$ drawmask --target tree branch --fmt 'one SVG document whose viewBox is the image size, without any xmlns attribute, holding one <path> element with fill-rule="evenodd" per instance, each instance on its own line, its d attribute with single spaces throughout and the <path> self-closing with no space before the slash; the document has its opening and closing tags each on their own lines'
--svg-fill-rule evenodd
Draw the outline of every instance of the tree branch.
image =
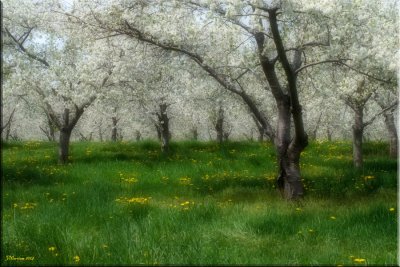
<svg viewBox="0 0 400 267">
<path fill-rule="evenodd" d="M 342 61 L 349 60 L 351 59 L 329 59 L 327 60 L 326 60 L 310 63 L 303 66 L 295 70 L 295 74 L 297 74 L 304 69 L 306 69 L 306 68 L 321 64 L 329 63 L 340 64 L 344 65 Z"/>
<path fill-rule="evenodd" d="M 387 107 L 383 109 L 378 113 L 375 115 L 369 120 L 368 121 L 363 123 L 363 127 L 365 127 L 371 124 L 372 124 L 375 119 L 389 110 L 392 109 L 398 105 L 398 100 L 396 100 L 396 101 Z"/>
<path fill-rule="evenodd" d="M 15 112 L 16 108 L 14 108 L 11 113 L 6 124 L 5 125 L 1 127 L 1 132 L 8 127 L 9 123 L 10 124 Z"/>
<path fill-rule="evenodd" d="M 26 50 L 27 49 L 23 46 L 23 42 L 26 40 L 27 36 L 24 38 L 22 42 L 19 42 L 10 32 L 7 28 L 8 27 L 4 27 L 5 30 L 7 34 L 14 42 L 22 52 L 32 59 L 33 59 L 41 63 L 47 67 L 50 67 L 49 63 L 44 59 L 40 58 L 36 55 L 33 54 Z M 30 31 L 29 32 L 30 34 Z"/>
</svg>

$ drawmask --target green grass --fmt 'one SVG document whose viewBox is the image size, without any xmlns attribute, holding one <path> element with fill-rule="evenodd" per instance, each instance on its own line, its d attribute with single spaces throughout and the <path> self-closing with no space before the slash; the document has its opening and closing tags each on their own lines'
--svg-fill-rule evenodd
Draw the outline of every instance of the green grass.
<svg viewBox="0 0 400 267">
<path fill-rule="evenodd" d="M 351 142 L 311 143 L 302 156 L 302 173 L 307 192 L 303 201 L 295 203 L 283 201 L 275 188 L 274 182 L 277 172 L 274 148 L 269 143 L 233 142 L 219 146 L 215 143 L 189 142 L 172 143 L 170 155 L 161 154 L 158 143 L 146 141 L 137 143 L 71 143 L 71 164 L 58 166 L 56 144 L 40 142 L 3 143 L 2 156 L 2 265 L 87 264 L 276 264 L 339 264 L 377 265 L 397 263 L 397 160 L 388 158 L 387 143 L 366 143 L 365 148 L 365 166 L 360 170 L 352 169 Z M 366 259 L 359 264 L 354 259 Z M 32 261 L 24 257 L 35 257 Z"/>
</svg>

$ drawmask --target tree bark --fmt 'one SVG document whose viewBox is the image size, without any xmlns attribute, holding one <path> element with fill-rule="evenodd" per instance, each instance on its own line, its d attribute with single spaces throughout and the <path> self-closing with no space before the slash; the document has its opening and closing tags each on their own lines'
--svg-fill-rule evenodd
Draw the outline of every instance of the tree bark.
<svg viewBox="0 0 400 267">
<path fill-rule="evenodd" d="M 67 129 L 63 129 L 61 130 L 60 131 L 59 150 L 59 164 L 66 164 L 68 161 L 69 151 L 69 147 L 71 134 L 71 130 Z"/>
<path fill-rule="evenodd" d="M 385 120 L 385 124 L 388 131 L 389 137 L 389 142 L 390 148 L 389 146 L 390 151 L 389 152 L 391 157 L 396 158 L 397 158 L 398 154 L 398 139 L 397 128 L 396 128 L 394 116 L 392 112 L 386 112 L 388 113 L 384 113 Z"/>
<path fill-rule="evenodd" d="M 160 113 L 158 115 L 159 122 L 159 126 L 161 138 L 161 151 L 166 154 L 169 150 L 169 143 L 171 135 L 169 129 L 169 119 L 167 113 L 167 109 L 168 105 L 165 103 L 163 103 L 159 105 L 160 109 Z"/>
<path fill-rule="evenodd" d="M 301 181 L 300 166 L 300 153 L 304 148 L 295 143 L 291 143 L 290 136 L 291 119 L 290 108 L 290 96 L 285 96 L 282 101 L 278 101 L 278 121 L 277 134 L 275 140 L 275 147 L 277 147 L 279 167 L 279 175 L 277 179 L 277 185 L 282 195 L 286 199 L 296 199 L 300 197 L 304 194 L 304 189 Z"/>
<path fill-rule="evenodd" d="M 363 119 L 363 107 L 359 107 L 355 109 L 354 108 L 355 114 L 355 119 L 353 127 L 353 161 L 354 167 L 359 168 L 361 168 L 363 164 L 363 155 L 362 151 L 363 135 L 364 130 Z"/>
<path fill-rule="evenodd" d="M 112 117 L 112 127 L 111 140 L 114 142 L 118 141 L 117 140 L 117 123 L 118 121 L 116 117 Z"/>
<path fill-rule="evenodd" d="M 161 141 L 162 139 L 162 135 L 160 126 L 156 123 L 155 124 L 156 131 L 157 133 L 157 137 L 158 141 L 162 142 Z"/>
<path fill-rule="evenodd" d="M 215 128 L 217 135 L 217 142 L 221 144 L 223 142 L 224 134 L 223 123 L 224 125 L 224 111 L 222 107 L 220 106 L 218 111 L 217 116 L 215 127 Z"/>
</svg>

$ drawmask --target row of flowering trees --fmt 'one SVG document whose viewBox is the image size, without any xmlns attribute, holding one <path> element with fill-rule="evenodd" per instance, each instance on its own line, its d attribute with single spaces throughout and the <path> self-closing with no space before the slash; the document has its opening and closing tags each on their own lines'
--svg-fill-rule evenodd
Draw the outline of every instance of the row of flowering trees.
<svg viewBox="0 0 400 267">
<path fill-rule="evenodd" d="M 3 116 L 2 130 L 9 129 L 16 111 L 10 107 L 17 102 L 34 108 L 47 124 L 41 131 L 54 140 L 55 130 L 59 131 L 59 162 L 67 163 L 70 136 L 79 123 L 87 113 L 92 135 L 97 129 L 99 138 L 103 139 L 103 117 L 110 116 L 112 140 L 121 139 L 120 123 L 142 122 L 156 131 L 162 144 L 162 150 L 167 152 L 171 133 L 171 123 L 178 121 L 197 138 L 200 123 L 210 118 L 219 142 L 228 137 L 233 129 L 249 134 L 249 128 L 256 129 L 260 139 L 267 136 L 276 147 L 278 166 L 277 183 L 286 199 L 297 199 L 303 195 L 300 167 L 301 152 L 307 147 L 309 138 L 316 138 L 318 131 L 324 130 L 329 140 L 338 128 L 349 132 L 349 126 L 344 122 L 353 115 L 352 131 L 354 165 L 362 167 L 362 142 L 365 128 L 383 117 L 390 140 L 392 156 L 397 155 L 397 136 L 395 121 L 397 82 L 395 78 L 397 56 L 396 1 L 387 1 L 383 4 L 367 1 L 316 1 L 312 0 L 294 1 L 171 0 L 123 1 L 44 0 L 25 3 L 4 0 L 4 23 L 3 27 L 5 78 L 3 107 L 7 106 L 8 117 Z M 88 135 L 79 131 L 82 138 L 89 139 Z M 136 139 L 142 134 L 137 129 Z"/>
</svg>

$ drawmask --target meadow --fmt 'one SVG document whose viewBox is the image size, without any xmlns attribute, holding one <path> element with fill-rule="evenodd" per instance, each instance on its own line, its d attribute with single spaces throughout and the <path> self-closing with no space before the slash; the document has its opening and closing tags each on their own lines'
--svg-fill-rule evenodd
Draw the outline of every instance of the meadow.
<svg viewBox="0 0 400 267">
<path fill-rule="evenodd" d="M 318 264 L 349 265 L 396 265 L 398 260 L 397 159 L 388 158 L 388 144 L 379 142 L 369 142 L 364 145 L 365 163 L 362 169 L 356 170 L 352 167 L 351 142 L 312 142 L 302 154 L 302 175 L 306 190 L 305 198 L 297 203 L 283 200 L 275 188 L 277 165 L 273 146 L 267 142 L 228 142 L 221 145 L 211 142 L 172 142 L 170 154 L 161 154 L 159 144 L 151 141 L 108 143 L 82 142 L 71 143 L 70 163 L 64 166 L 57 165 L 57 147 L 55 143 L 30 141 L 2 143 L 2 265 L 39 265 L 104 264 L 108 265 L 135 264 L 157 265 L 170 264 L 235 264 L 314 265 Z"/>
</svg>

